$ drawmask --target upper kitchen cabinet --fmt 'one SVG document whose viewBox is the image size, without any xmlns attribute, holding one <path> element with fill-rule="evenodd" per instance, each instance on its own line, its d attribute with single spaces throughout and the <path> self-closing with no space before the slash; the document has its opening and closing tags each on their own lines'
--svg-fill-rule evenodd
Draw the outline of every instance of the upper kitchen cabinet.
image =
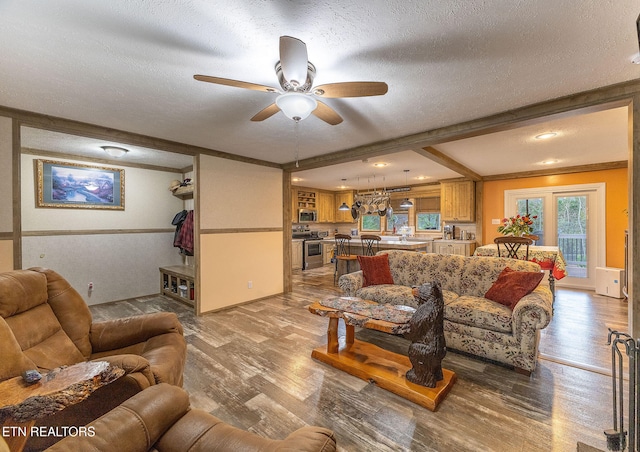
<svg viewBox="0 0 640 452">
<path fill-rule="evenodd" d="M 463 181 L 459 182 L 441 182 L 441 216 L 443 221 L 471 222 L 475 221 L 475 185 L 473 181 Z"/>
<path fill-rule="evenodd" d="M 352 205 L 354 201 L 353 191 L 349 191 L 345 192 L 337 192 L 335 195 L 335 223 L 353 223 L 354 221 L 350 210 Z M 344 203 L 350 208 L 350 209 L 346 211 L 341 211 L 337 209 Z"/>
<path fill-rule="evenodd" d="M 298 223 L 298 214 L 300 209 L 317 210 L 318 199 L 316 190 L 298 187 L 292 187 L 292 223 Z"/>
<path fill-rule="evenodd" d="M 331 223 L 335 222 L 335 214 L 336 210 L 334 194 L 331 192 L 318 192 L 317 204 L 318 222 L 325 223 Z"/>
</svg>

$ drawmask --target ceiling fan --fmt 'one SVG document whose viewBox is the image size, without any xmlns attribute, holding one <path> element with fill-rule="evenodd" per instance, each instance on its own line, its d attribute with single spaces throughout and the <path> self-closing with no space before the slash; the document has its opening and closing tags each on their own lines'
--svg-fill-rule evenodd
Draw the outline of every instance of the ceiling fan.
<svg viewBox="0 0 640 452">
<path fill-rule="evenodd" d="M 327 84 L 313 87 L 313 82 L 316 72 L 315 66 L 308 59 L 306 44 L 301 40 L 288 36 L 280 36 L 280 61 L 276 62 L 275 70 L 281 89 L 253 83 L 204 75 L 194 75 L 195 80 L 247 89 L 279 94 L 274 103 L 268 106 L 251 118 L 252 121 L 262 121 L 281 111 L 288 117 L 297 122 L 304 119 L 312 114 L 331 125 L 336 125 L 342 122 L 343 118 L 333 109 L 317 98 L 336 98 L 374 96 L 387 94 L 388 88 L 387 84 L 383 82 L 347 82 Z"/>
</svg>

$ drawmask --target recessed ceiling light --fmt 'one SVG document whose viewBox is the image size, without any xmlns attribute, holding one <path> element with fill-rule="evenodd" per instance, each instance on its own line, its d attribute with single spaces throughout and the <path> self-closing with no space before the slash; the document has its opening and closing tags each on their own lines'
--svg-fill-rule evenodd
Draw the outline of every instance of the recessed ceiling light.
<svg viewBox="0 0 640 452">
<path fill-rule="evenodd" d="M 380 168 L 388 166 L 387 165 L 387 163 L 383 162 L 376 162 L 378 163 L 374 163 L 374 167 Z"/>
<path fill-rule="evenodd" d="M 640 64 L 640 54 L 636 54 L 638 55 L 635 55 L 633 59 L 630 61 L 634 64 Z"/>
<path fill-rule="evenodd" d="M 293 177 L 295 178 L 292 178 L 292 182 L 298 182 L 302 181 L 302 179 L 297 177 Z"/>
<path fill-rule="evenodd" d="M 429 178 L 429 176 L 417 176 L 416 179 L 419 180 L 425 180 Z"/>
<path fill-rule="evenodd" d="M 548 133 L 543 133 L 535 136 L 535 139 L 542 140 L 548 139 L 556 136 L 558 134 L 554 132 L 546 132 Z"/>
<path fill-rule="evenodd" d="M 559 162 L 561 160 L 555 159 L 547 159 L 549 160 L 545 160 L 541 162 L 540 163 L 540 164 L 545 165 L 549 165 L 554 164 Z"/>
</svg>

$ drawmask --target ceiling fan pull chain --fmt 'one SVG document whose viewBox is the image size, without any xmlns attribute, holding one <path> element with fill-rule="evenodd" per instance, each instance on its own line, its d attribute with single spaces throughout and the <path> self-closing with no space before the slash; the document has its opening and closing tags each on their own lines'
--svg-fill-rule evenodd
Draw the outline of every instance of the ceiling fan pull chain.
<svg viewBox="0 0 640 452">
<path fill-rule="evenodd" d="M 299 120 L 294 120 L 294 124 L 295 146 L 295 165 L 297 169 L 299 166 L 299 134 L 298 130 L 299 126 Z"/>
</svg>

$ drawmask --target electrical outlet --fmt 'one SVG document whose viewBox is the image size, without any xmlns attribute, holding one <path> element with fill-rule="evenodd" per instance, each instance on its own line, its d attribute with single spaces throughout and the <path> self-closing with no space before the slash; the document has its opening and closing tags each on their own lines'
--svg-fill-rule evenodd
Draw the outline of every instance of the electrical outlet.
<svg viewBox="0 0 640 452">
<path fill-rule="evenodd" d="M 252 281 L 248 281 L 247 285 L 249 289 L 252 289 L 253 288 L 253 284 Z"/>
<path fill-rule="evenodd" d="M 499 219 L 492 219 L 492 223 L 493 225 L 497 225 L 501 224 L 501 220 Z"/>
</svg>

